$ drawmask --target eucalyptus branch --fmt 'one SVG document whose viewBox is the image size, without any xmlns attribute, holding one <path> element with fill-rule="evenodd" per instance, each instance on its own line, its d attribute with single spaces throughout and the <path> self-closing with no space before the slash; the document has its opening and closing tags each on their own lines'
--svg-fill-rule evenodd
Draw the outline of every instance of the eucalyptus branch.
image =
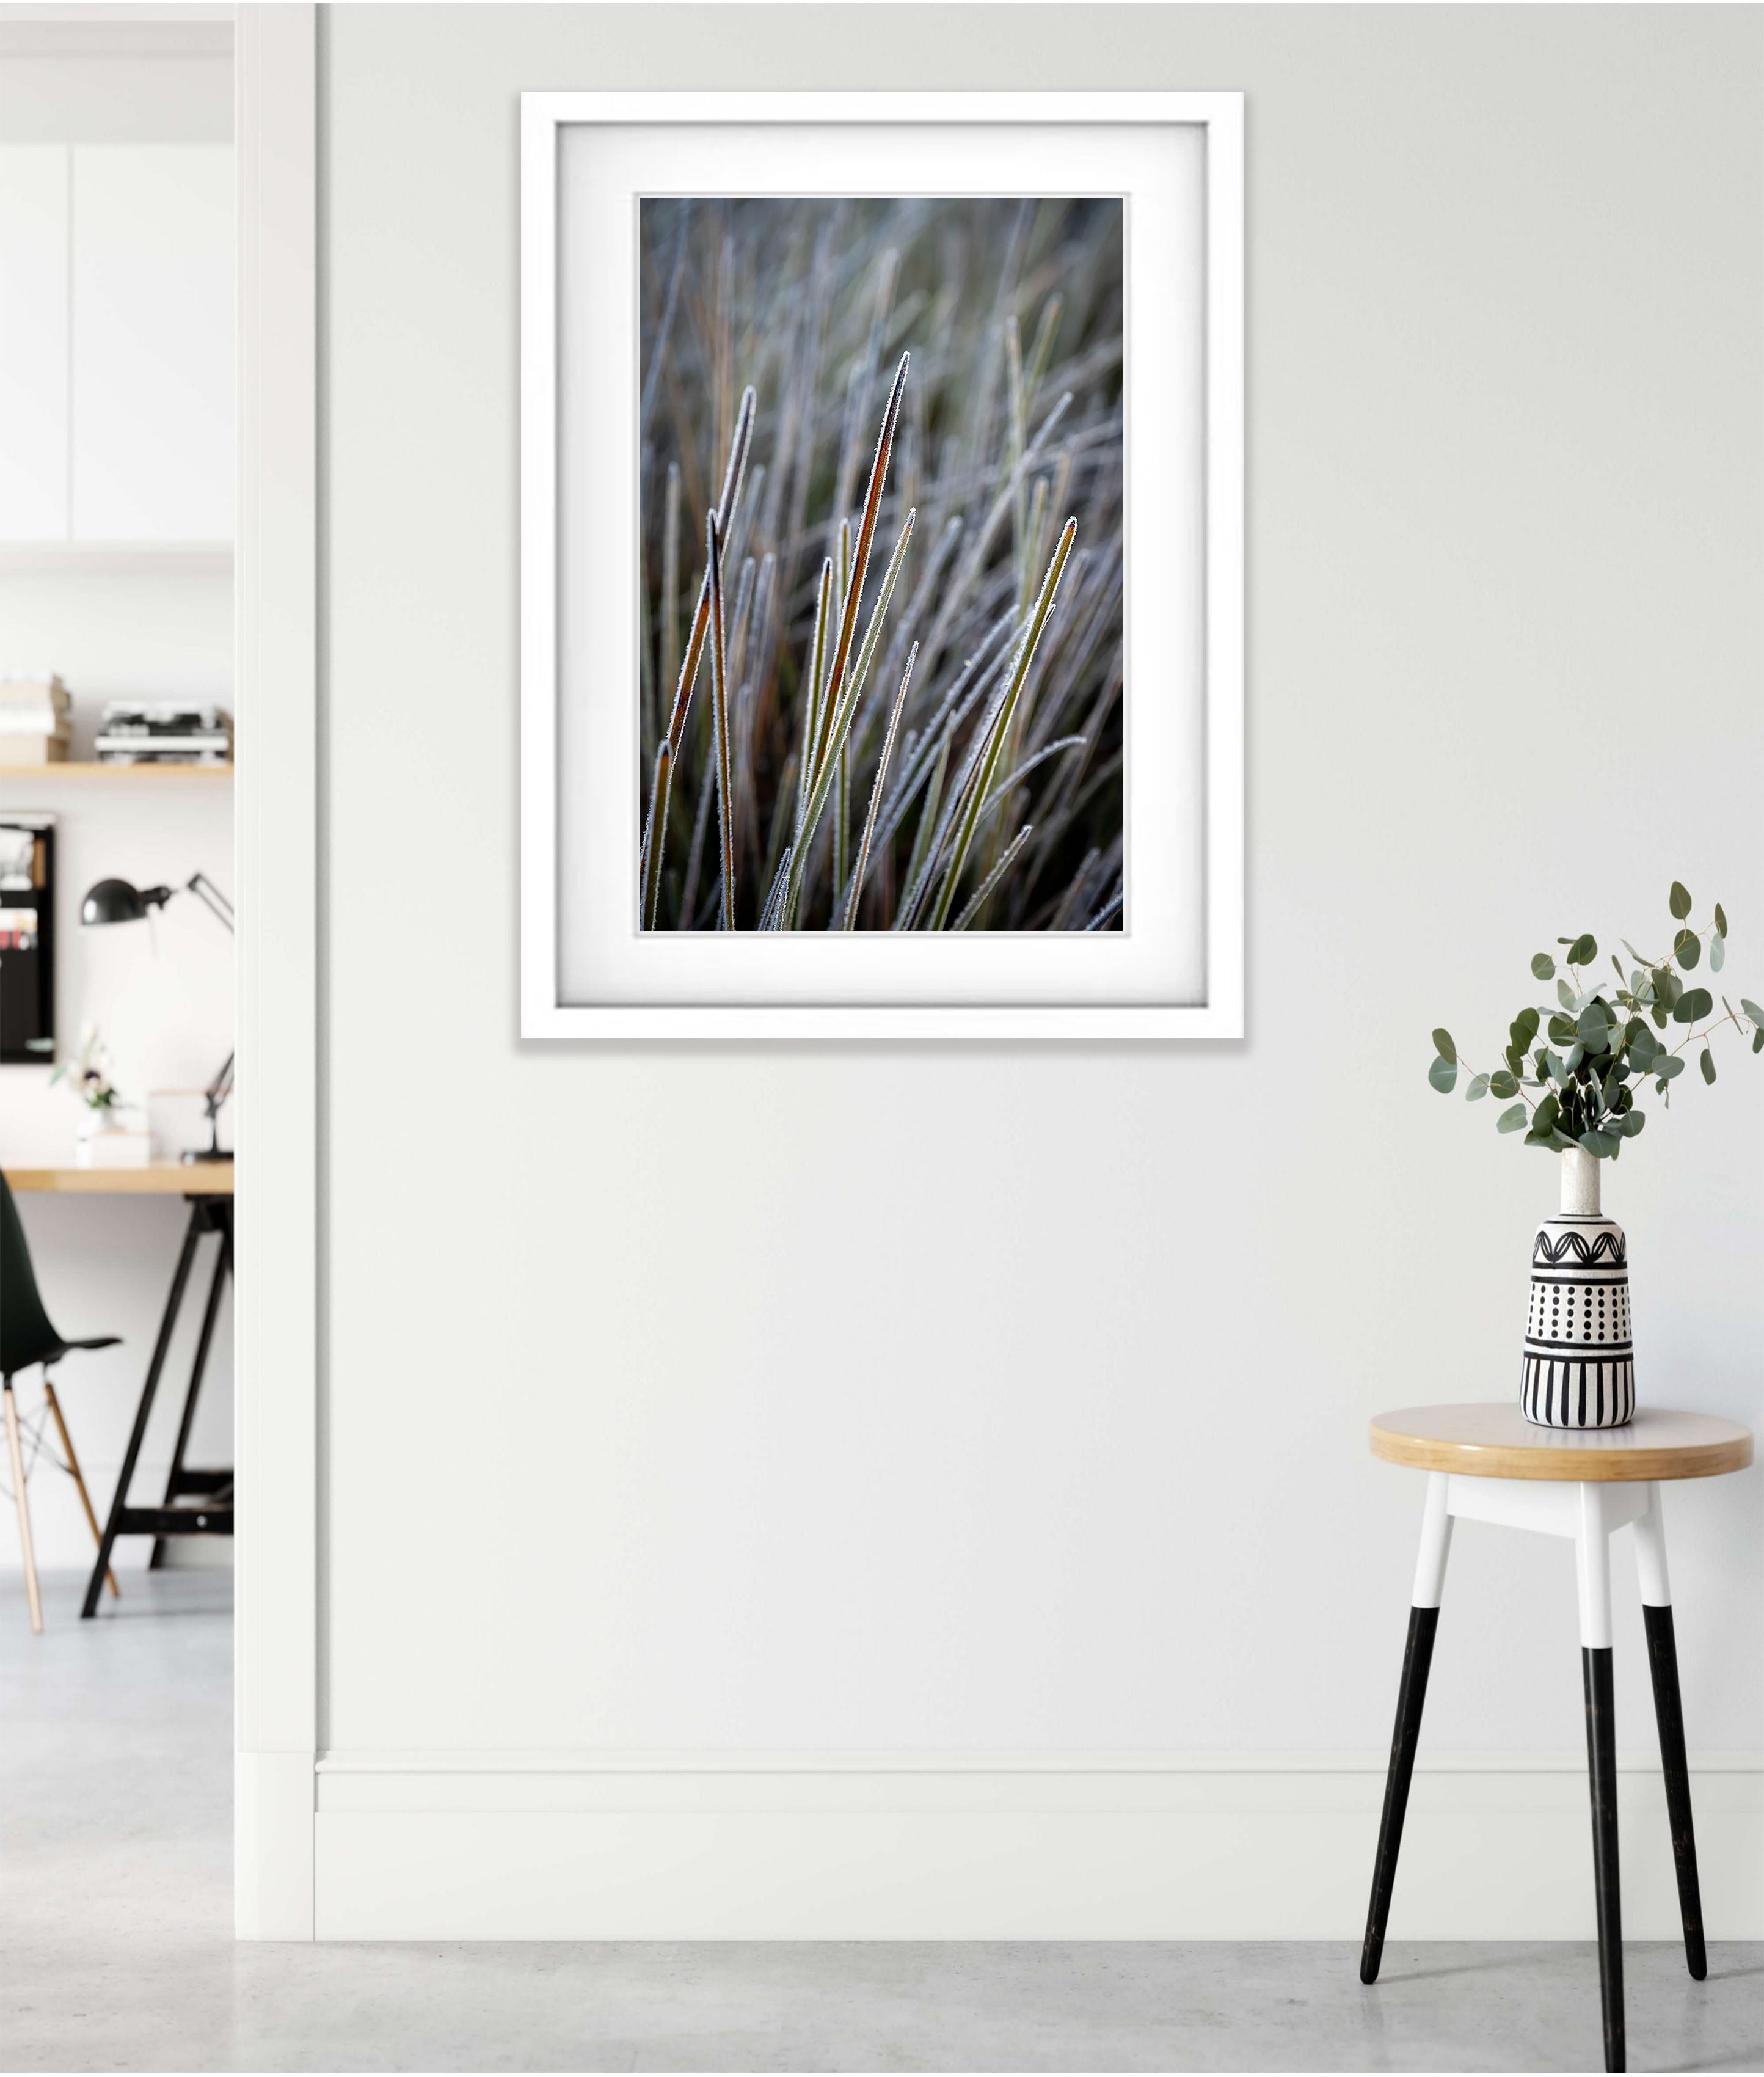
<svg viewBox="0 0 1764 2077">
<path fill-rule="evenodd" d="M 1568 949 L 1562 962 L 1574 982 L 1558 980 L 1559 1008 L 1550 1011 L 1529 1005 L 1515 1014 L 1501 1069 L 1471 1072 L 1466 1098 L 1518 1097 L 1496 1119 L 1497 1130 L 1509 1134 L 1529 1125 L 1525 1143 L 1552 1148 L 1580 1147 L 1599 1158 L 1616 1159 L 1624 1142 L 1641 1132 L 1647 1116 L 1636 1101 L 1650 1075 L 1669 1106 L 1670 1084 L 1683 1069 L 1683 1053 L 1699 1047 L 1703 1080 L 1712 1084 L 1717 1076 L 1710 1041 L 1728 1023 L 1752 1035 L 1752 1051 L 1764 1051 L 1764 1008 L 1741 996 L 1740 1011 L 1722 996 L 1723 1016 L 1711 1018 L 1715 1001 L 1709 989 L 1681 980 L 1700 964 L 1707 940 L 1711 974 L 1724 967 L 1728 920 L 1717 903 L 1712 930 L 1679 929 L 1670 958 L 1633 975 L 1629 986 L 1614 955 L 1618 982 L 1584 985 L 1599 953 L 1591 934 L 1558 940 Z M 1429 1078 L 1434 1088 L 1448 1094 L 1455 1086 L 1461 1063 L 1450 1032 L 1437 1028 Z M 1681 883 L 1674 882 L 1669 903 L 1675 922 L 1684 927 L 1692 901 Z M 1556 959 L 1541 952 L 1530 961 L 1533 979 L 1557 979 Z M 1670 1022 L 1689 1027 L 1675 1044 L 1659 1035 Z M 1642 955 L 1621 941 L 1638 962 Z"/>
</svg>

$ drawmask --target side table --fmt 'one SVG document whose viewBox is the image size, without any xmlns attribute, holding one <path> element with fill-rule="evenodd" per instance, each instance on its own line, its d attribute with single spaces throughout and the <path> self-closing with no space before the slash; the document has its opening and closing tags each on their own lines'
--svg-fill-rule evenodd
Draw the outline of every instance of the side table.
<svg viewBox="0 0 1764 2077">
<path fill-rule="evenodd" d="M 1753 1462 L 1752 1431 L 1727 1419 L 1645 1408 L 1625 1427 L 1572 1431 L 1534 1426 L 1508 1402 L 1422 1407 L 1378 1416 L 1369 1431 L 1374 1455 L 1429 1475 L 1360 1972 L 1363 1983 L 1376 1981 L 1383 1949 L 1454 1521 L 1462 1517 L 1565 1536 L 1576 1543 L 1605 2064 L 1610 2072 L 1625 2069 L 1608 1542 L 1614 1530 L 1633 1523 L 1687 1963 L 1692 1978 L 1703 1979 L 1706 1963 L 1661 1497 L 1662 1483 L 1738 1471 Z"/>
</svg>

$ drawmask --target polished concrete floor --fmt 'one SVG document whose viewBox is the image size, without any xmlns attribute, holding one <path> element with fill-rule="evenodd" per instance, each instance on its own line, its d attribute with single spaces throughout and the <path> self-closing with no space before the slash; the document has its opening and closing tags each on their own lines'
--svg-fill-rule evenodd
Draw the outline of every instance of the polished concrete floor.
<svg viewBox="0 0 1764 2077">
<path fill-rule="evenodd" d="M 76 1621 L 81 1581 L 52 1579 L 45 1636 L 31 1638 L 16 1579 L 0 1575 L 0 2069 L 22 2070 L 1144 2071 L 1541 2071 L 1591 2069 L 1598 2062 L 1596 1959 L 1590 1946 L 1391 1945 L 1376 1990 L 1358 1984 L 1347 1945 L 957 1945 L 236 1946 L 230 1938 L 229 1577 L 222 1573 L 124 1575 L 125 1596 L 95 1625 Z M 1632 2069 L 1756 2071 L 1764 2065 L 1764 1946 L 1716 1946 L 1706 1983 L 1691 1983 L 1675 1946 L 1632 1945 L 1625 1954 Z"/>
</svg>

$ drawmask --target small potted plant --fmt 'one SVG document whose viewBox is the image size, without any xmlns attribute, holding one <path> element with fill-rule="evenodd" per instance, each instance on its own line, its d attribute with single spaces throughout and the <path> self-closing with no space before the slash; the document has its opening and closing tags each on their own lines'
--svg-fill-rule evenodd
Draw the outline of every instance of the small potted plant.
<svg viewBox="0 0 1764 2077">
<path fill-rule="evenodd" d="M 1649 957 L 1620 939 L 1632 966 L 1610 955 L 1615 981 L 1597 976 L 1598 945 L 1590 933 L 1558 939 L 1562 959 L 1541 951 L 1530 962 L 1535 980 L 1555 983 L 1557 1006 L 1523 1006 L 1513 1018 L 1500 1068 L 1479 1072 L 1462 1060 L 1449 1031 L 1436 1028 L 1429 1081 L 1442 1093 L 1452 1093 L 1463 1069 L 1467 1101 L 1509 1100 L 1494 1121 L 1501 1134 L 1524 1133 L 1523 1144 L 1560 1153 L 1561 1209 L 1539 1227 L 1533 1242 L 1532 1289 L 1520 1400 L 1526 1417 L 1545 1426 L 1581 1428 L 1620 1426 L 1633 1417 L 1635 1397 L 1625 1243 L 1622 1228 L 1601 1214 L 1600 1162 L 1615 1161 L 1647 1123 L 1641 1101 L 1650 1084 L 1666 1109 L 1693 1048 L 1705 1084 L 1718 1079 L 1712 1040 L 1728 1025 L 1764 1051 L 1764 1008 L 1741 996 L 1737 1010 L 1724 994 L 1690 977 L 1705 961 L 1710 980 L 1725 966 L 1728 921 L 1719 902 L 1707 927 L 1691 926 L 1692 897 L 1675 880 L 1668 899 L 1675 937 L 1663 957 Z"/>
<path fill-rule="evenodd" d="M 52 1084 L 64 1081 L 83 1108 L 77 1129 L 77 1165 L 88 1167 L 96 1165 L 93 1143 L 98 1137 L 121 1130 L 122 1097 L 111 1079 L 110 1051 L 94 1027 L 87 1026 L 77 1055 L 56 1066 L 51 1077 Z"/>
</svg>

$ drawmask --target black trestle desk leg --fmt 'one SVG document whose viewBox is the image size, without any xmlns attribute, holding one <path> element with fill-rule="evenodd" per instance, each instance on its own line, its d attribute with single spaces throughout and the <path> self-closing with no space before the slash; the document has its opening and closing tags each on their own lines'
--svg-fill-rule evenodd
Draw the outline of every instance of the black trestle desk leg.
<svg viewBox="0 0 1764 2077">
<path fill-rule="evenodd" d="M 1369 1985 L 1376 1980 L 1380 1966 L 1439 1611 L 1437 1606 L 1411 1608 L 1360 1970 L 1360 1980 Z"/>
<path fill-rule="evenodd" d="M 1700 1982 L 1707 1976 L 1707 1963 L 1672 1607 L 1644 1605 L 1643 1611 L 1687 1967 L 1691 1976 Z"/>
<path fill-rule="evenodd" d="M 1582 1647 L 1588 1757 L 1602 2010 L 1606 2071 L 1623 2071 L 1626 2067 L 1620 1893 L 1616 1776 L 1612 1682 L 1612 1655 L 1610 1647 Z"/>
<path fill-rule="evenodd" d="M 128 1493 L 203 1225 L 200 1204 L 193 1207 L 143 1391 L 81 1611 L 82 1620 L 94 1617 L 117 1535 L 127 1507 Z"/>
<path fill-rule="evenodd" d="M 221 1227 L 210 1284 L 205 1306 L 176 1442 L 164 1492 L 164 1505 L 170 1509 L 181 1495 L 185 1461 L 193 1417 L 210 1351 L 222 1292 L 231 1267 L 227 1233 Z M 165 1538 L 156 1537 L 149 1558 L 149 1570 L 162 1567 L 167 1545 Z"/>
</svg>

